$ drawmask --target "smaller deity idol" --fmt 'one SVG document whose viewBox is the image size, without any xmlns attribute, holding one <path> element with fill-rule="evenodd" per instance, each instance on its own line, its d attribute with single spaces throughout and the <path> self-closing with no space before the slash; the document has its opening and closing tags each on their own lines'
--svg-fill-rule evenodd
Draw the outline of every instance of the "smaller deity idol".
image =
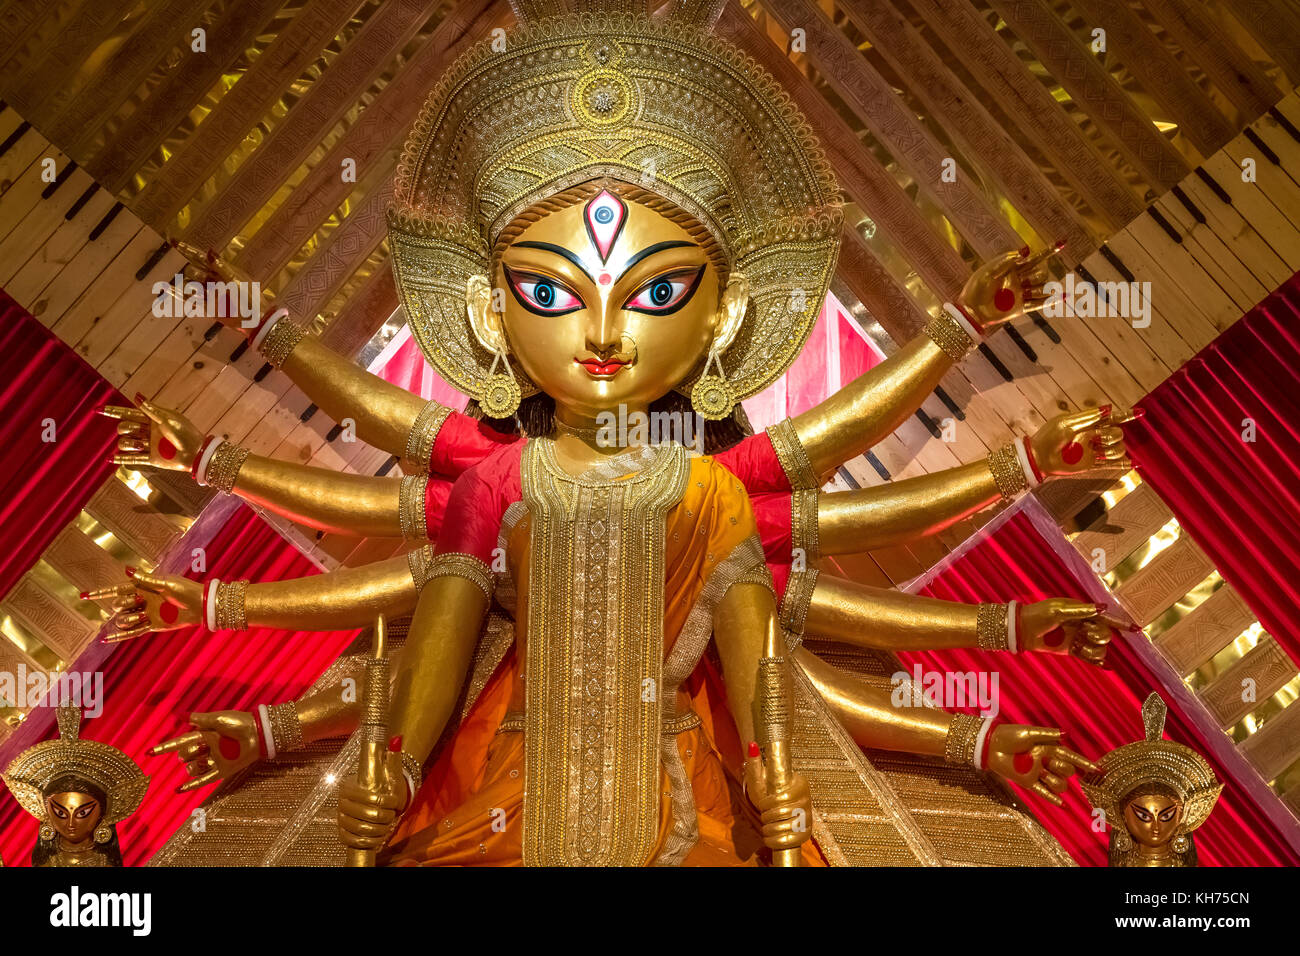
<svg viewBox="0 0 1300 956">
<path fill-rule="evenodd" d="M 18 803 L 41 823 L 31 860 L 36 867 L 122 866 L 122 857 L 115 825 L 137 809 L 147 789 L 148 778 L 126 754 L 110 745 L 79 739 L 81 713 L 77 707 L 60 707 L 58 713 L 59 738 L 36 744 L 15 758 L 2 776 Z"/>
<path fill-rule="evenodd" d="M 1190 867 L 1198 865 L 1192 833 L 1205 822 L 1215 805 L 1223 787 L 1204 758 L 1186 745 L 1162 739 L 1167 708 L 1158 694 L 1153 692 L 1141 707 L 1146 739 L 1116 748 L 1097 761 L 1102 771 L 1090 781 L 1081 781 L 1083 791 L 1094 807 L 1101 810 L 1110 828 L 1108 865 L 1114 867 L 1158 866 L 1163 867 Z"/>
</svg>

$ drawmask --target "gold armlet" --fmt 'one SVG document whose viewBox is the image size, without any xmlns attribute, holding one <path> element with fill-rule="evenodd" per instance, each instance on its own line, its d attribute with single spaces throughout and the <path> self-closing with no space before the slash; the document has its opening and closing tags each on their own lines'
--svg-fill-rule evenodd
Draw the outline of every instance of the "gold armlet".
<svg viewBox="0 0 1300 956">
<path fill-rule="evenodd" d="M 770 571 L 764 562 L 737 576 L 732 584 L 751 583 L 763 585 L 775 597 L 775 590 Z"/>
<path fill-rule="evenodd" d="M 765 742 L 787 741 L 791 729 L 788 680 L 785 657 L 764 657 L 759 660 L 758 681 L 759 711 L 764 727 Z"/>
<path fill-rule="evenodd" d="M 978 606 L 976 627 L 977 635 L 977 645 L 980 649 L 994 651 L 1011 649 L 1008 630 L 1009 604 L 985 603 Z"/>
<path fill-rule="evenodd" d="M 944 759 L 946 763 L 967 766 L 974 766 L 978 738 L 985 722 L 980 716 L 959 713 L 954 715 L 950 723 L 945 743 Z"/>
<path fill-rule="evenodd" d="M 232 494 L 240 470 L 250 453 L 248 449 L 223 440 L 212 454 L 203 475 L 205 484 L 226 494 Z"/>
<path fill-rule="evenodd" d="M 273 325 L 260 344 L 259 348 L 267 363 L 278 370 L 288 358 L 305 334 L 305 330 L 283 317 Z"/>
<path fill-rule="evenodd" d="M 818 569 L 810 568 L 802 571 L 792 571 L 779 607 L 779 622 L 786 634 L 788 648 L 792 653 L 802 641 L 807 617 L 819 573 Z"/>
<path fill-rule="evenodd" d="M 451 408 L 430 400 L 424 407 L 416 418 L 407 437 L 405 459 L 422 472 L 427 472 L 435 443 L 441 428 L 450 414 Z"/>
<path fill-rule="evenodd" d="M 941 311 L 937 316 L 932 317 L 923 330 L 945 354 L 955 362 L 961 362 L 975 344 L 965 329 L 945 311 Z"/>
<path fill-rule="evenodd" d="M 1028 488 L 1028 482 L 1014 442 L 1006 445 L 990 453 L 987 459 L 988 466 L 1000 493 L 1004 498 L 1012 499 L 1020 492 Z"/>
<path fill-rule="evenodd" d="M 818 515 L 820 490 L 816 488 L 794 490 L 791 499 L 792 546 L 796 553 L 802 550 L 806 564 L 812 565 L 820 558 Z"/>
<path fill-rule="evenodd" d="M 406 809 L 408 809 L 423 781 L 423 763 L 405 749 L 399 751 L 399 756 L 404 776 L 407 778 L 409 795 Z"/>
<path fill-rule="evenodd" d="M 819 488 L 821 483 L 814 472 L 809 458 L 798 436 L 792 420 L 786 418 L 766 430 L 780 464 L 793 490 Z"/>
<path fill-rule="evenodd" d="M 215 592 L 214 601 L 215 606 L 213 620 L 215 630 L 232 630 L 241 631 L 247 629 L 246 608 L 246 594 L 249 583 L 248 579 L 229 582 L 218 582 Z"/>
<path fill-rule="evenodd" d="M 427 475 L 409 475 L 401 478 L 399 496 L 399 523 L 403 539 L 418 542 L 426 542 L 428 538 L 425 500 L 428 480 Z"/>
<path fill-rule="evenodd" d="M 454 576 L 465 578 L 478 586 L 490 600 L 492 596 L 495 581 L 489 566 L 477 556 L 458 552 L 445 552 L 434 555 L 432 544 L 408 553 L 408 562 L 413 580 L 418 592 L 435 577 Z"/>
<path fill-rule="evenodd" d="M 301 720 L 294 701 L 276 704 L 267 708 L 275 753 L 284 753 L 300 750 L 303 745 Z"/>
</svg>

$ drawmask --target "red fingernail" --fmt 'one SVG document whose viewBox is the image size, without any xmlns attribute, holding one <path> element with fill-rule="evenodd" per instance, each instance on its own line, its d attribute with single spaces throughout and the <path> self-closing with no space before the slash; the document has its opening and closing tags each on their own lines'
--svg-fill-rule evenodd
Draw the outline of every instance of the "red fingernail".
<svg viewBox="0 0 1300 956">
<path fill-rule="evenodd" d="M 78 597 L 82 600 L 87 600 L 89 597 L 89 592 L 85 591 L 81 591 Z"/>
<path fill-rule="evenodd" d="M 1110 403 L 1100 407 L 1100 412 L 1103 417 L 1109 416 L 1112 411 L 1112 406 Z"/>
<path fill-rule="evenodd" d="M 759 757 L 761 752 L 759 746 L 755 741 L 751 741 L 748 746 L 748 753 L 749 757 L 754 758 Z"/>
<path fill-rule="evenodd" d="M 1145 409 L 1138 407 L 1134 407 L 1131 411 L 1132 415 L 1136 418 L 1140 419 L 1146 414 Z"/>
<path fill-rule="evenodd" d="M 1054 249 L 1058 251 L 1062 250 L 1067 244 L 1067 240 L 1063 239 L 1059 239 L 1054 245 Z"/>
<path fill-rule="evenodd" d="M 1097 603 L 1096 602 L 1095 607 L 1099 613 L 1103 613 L 1109 610 L 1109 604 Z"/>
<path fill-rule="evenodd" d="M 402 735 L 395 735 L 390 738 L 388 745 L 388 750 L 391 752 L 398 752 L 401 750 L 402 740 Z"/>
<path fill-rule="evenodd" d="M 125 569 L 125 572 L 128 577 L 134 578 L 136 572 L 136 568 L 127 566 Z"/>
<path fill-rule="evenodd" d="M 142 392 L 136 392 L 134 398 L 134 403 L 139 404 L 146 400 Z"/>
<path fill-rule="evenodd" d="M 1020 258 L 1027 258 L 1030 254 L 1031 250 L 1029 245 L 1025 245 L 1019 250 L 1019 254 Z"/>
</svg>

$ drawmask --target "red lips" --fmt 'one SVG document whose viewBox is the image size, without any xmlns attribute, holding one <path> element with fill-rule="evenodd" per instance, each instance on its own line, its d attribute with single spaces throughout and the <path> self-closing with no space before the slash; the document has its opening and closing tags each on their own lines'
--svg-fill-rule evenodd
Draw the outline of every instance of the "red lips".
<svg viewBox="0 0 1300 956">
<path fill-rule="evenodd" d="M 615 375 L 630 363 L 618 360 L 614 360 L 602 362 L 594 359 L 580 361 L 577 363 L 581 365 L 594 377 L 611 377 Z"/>
</svg>

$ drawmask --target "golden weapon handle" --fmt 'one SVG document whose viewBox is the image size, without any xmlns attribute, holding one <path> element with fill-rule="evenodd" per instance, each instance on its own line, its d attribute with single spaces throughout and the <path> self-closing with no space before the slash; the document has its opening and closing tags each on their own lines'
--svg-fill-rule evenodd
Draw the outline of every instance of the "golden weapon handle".
<svg viewBox="0 0 1300 956">
<path fill-rule="evenodd" d="M 790 692 L 784 642 L 774 619 L 769 624 L 764 646 L 764 655 L 759 664 L 757 684 L 760 696 L 760 712 L 765 749 L 764 763 L 766 784 L 769 791 L 787 786 L 793 776 L 789 745 L 790 711 Z M 801 865 L 801 847 L 773 850 L 773 866 L 796 867 Z M 805 828 L 805 841 L 808 832 Z"/>
<path fill-rule="evenodd" d="M 358 768 L 358 782 L 367 789 L 376 789 L 384 785 L 389 702 L 389 662 L 387 658 L 386 618 L 380 614 L 375 621 L 371 654 L 366 660 L 361 721 L 359 727 L 361 741 Z M 376 851 L 349 849 L 347 853 L 347 866 L 352 867 L 373 867 L 375 862 Z"/>
</svg>

